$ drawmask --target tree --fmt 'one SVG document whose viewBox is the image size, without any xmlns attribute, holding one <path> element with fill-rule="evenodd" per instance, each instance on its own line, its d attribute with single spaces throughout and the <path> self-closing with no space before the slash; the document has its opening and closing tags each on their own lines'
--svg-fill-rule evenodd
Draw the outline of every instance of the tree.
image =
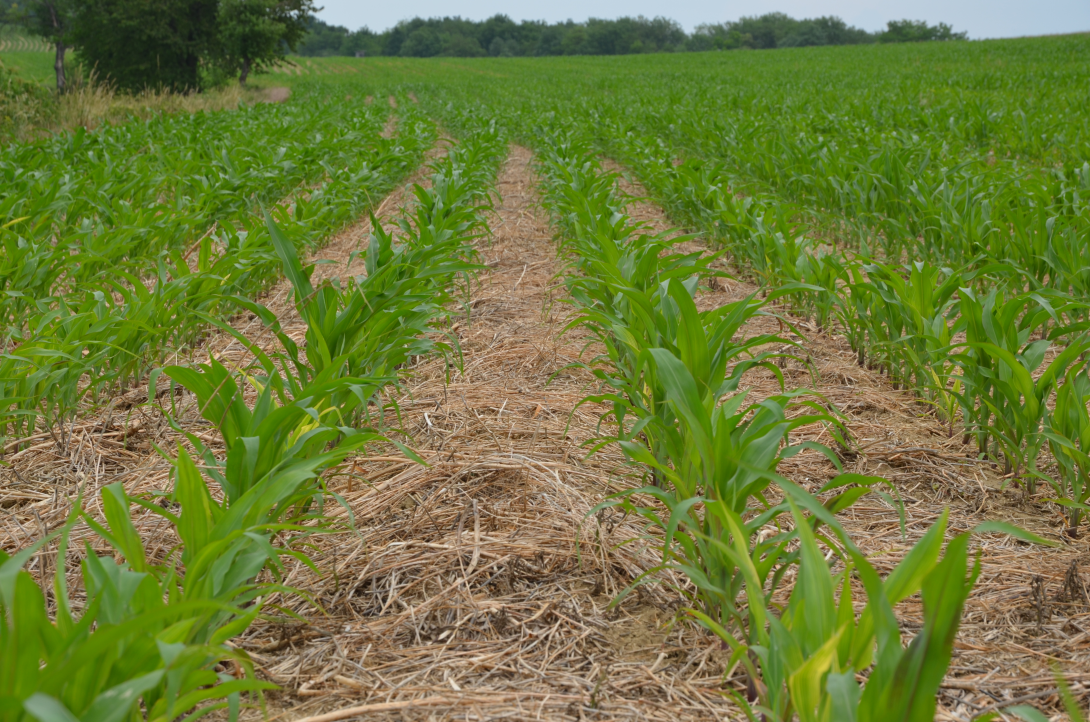
<svg viewBox="0 0 1090 722">
<path fill-rule="evenodd" d="M 308 17 L 307 34 L 297 50 L 301 55 L 312 56 L 332 56 L 344 53 L 346 40 L 350 34 L 346 27 L 327 24 L 315 17 Z"/>
<path fill-rule="evenodd" d="M 959 40 L 967 40 L 967 32 L 955 33 L 950 25 L 943 22 L 931 27 L 926 21 L 915 21 L 907 20 L 889 21 L 886 30 L 879 37 L 880 42 L 887 43 Z"/>
<path fill-rule="evenodd" d="M 400 47 L 399 55 L 403 57 L 432 57 L 439 54 L 443 48 L 443 42 L 439 35 L 433 28 L 425 26 L 412 31 Z"/>
<path fill-rule="evenodd" d="M 587 51 L 587 33 L 584 27 L 580 25 L 576 25 L 569 30 L 564 36 L 561 42 L 561 50 L 564 55 L 574 55 L 585 54 Z"/>
<path fill-rule="evenodd" d="M 452 57 L 478 57 L 486 55 L 484 50 L 476 39 L 459 33 L 454 33 L 447 38 L 441 55 Z"/>
<path fill-rule="evenodd" d="M 73 45 L 78 48 L 83 61 L 122 90 L 140 91 L 148 87 L 186 92 L 202 89 L 201 63 L 216 46 L 217 0 L 74 0 L 76 8 L 72 32 Z"/>
<path fill-rule="evenodd" d="M 74 0 L 31 0 L 24 7 L 14 4 L 8 6 L 5 20 L 23 25 L 32 33 L 41 37 L 55 45 L 55 61 L 54 66 L 57 90 L 63 93 L 67 87 L 64 61 L 67 49 L 71 46 L 73 18 L 75 11 Z"/>
<path fill-rule="evenodd" d="M 309 17 L 315 10 L 312 0 L 219 0 L 217 19 L 218 38 L 217 47 L 217 64 L 226 72 L 238 75 L 240 84 L 244 86 L 250 72 L 258 72 L 279 62 L 288 50 L 294 50 L 307 34 Z"/>
</svg>

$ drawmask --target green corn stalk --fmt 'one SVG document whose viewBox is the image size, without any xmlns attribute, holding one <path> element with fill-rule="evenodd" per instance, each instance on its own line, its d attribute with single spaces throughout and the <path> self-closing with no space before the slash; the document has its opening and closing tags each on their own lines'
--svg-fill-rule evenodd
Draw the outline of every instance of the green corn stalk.
<svg viewBox="0 0 1090 722">
<path fill-rule="evenodd" d="M 421 203 L 414 223 L 403 226 L 405 245 L 398 245 L 373 218 L 373 232 L 365 257 L 367 275 L 356 280 L 344 291 L 329 281 L 314 289 L 291 244 L 269 218 L 267 225 L 286 274 L 295 288 L 298 310 L 307 324 L 305 357 L 288 335 L 281 333 L 274 317 L 251 304 L 273 328 L 287 351 L 294 374 L 290 377 L 293 393 L 299 393 L 299 387 L 316 379 L 347 375 L 352 376 L 389 375 L 415 355 L 425 355 L 435 351 L 450 352 L 449 345 L 436 343 L 425 336 L 449 313 L 450 287 L 459 275 L 467 278 L 481 267 L 469 261 L 475 254 L 470 244 L 482 227 L 478 208 L 467 204 L 474 195 L 464 191 L 453 209 L 444 205 L 439 190 L 433 197 L 421 189 L 426 204 Z"/>
<path fill-rule="evenodd" d="M 784 537 L 799 540 L 798 554 L 776 558 L 772 563 L 797 564 L 797 578 L 787 606 L 777 617 L 760 581 L 766 561 L 736 541 L 744 535 L 741 515 L 728 516 L 730 537 L 718 542 L 747 575 L 748 636 L 739 637 L 700 610 L 689 610 L 690 615 L 723 639 L 732 648 L 732 661 L 744 666 L 758 693 L 755 704 L 734 695 L 752 721 L 761 715 L 770 722 L 839 722 L 920 721 L 933 719 L 937 692 L 948 667 L 962 609 L 979 573 L 979 560 L 968 571 L 968 543 L 973 533 L 1000 530 L 1041 544 L 1045 541 L 1006 524 L 988 523 L 950 541 L 941 560 L 948 510 L 883 581 L 832 516 L 834 509 L 823 507 L 794 489 L 787 501 L 796 528 Z M 907 647 L 903 647 L 893 605 L 918 591 L 923 592 L 924 626 Z M 850 581 L 853 571 L 861 578 L 869 600 L 863 614 L 855 616 Z M 817 543 L 820 538 L 847 561 L 843 569 L 834 575 Z M 822 522 L 836 533 L 837 541 L 815 533 Z M 856 679 L 857 670 L 871 669 L 862 690 Z"/>
<path fill-rule="evenodd" d="M 1081 360 L 1068 369 L 1063 383 L 1058 386 L 1055 396 L 1055 409 L 1046 417 L 1044 434 L 1057 465 L 1059 478 L 1043 477 L 1052 487 L 1057 497 L 1053 501 L 1065 507 L 1068 523 L 1068 535 L 1077 536 L 1078 527 L 1090 497 L 1090 415 L 1087 410 L 1090 399 L 1090 378 L 1087 373 L 1085 360 Z"/>
<path fill-rule="evenodd" d="M 367 190 L 384 193 L 434 138 L 434 126 L 417 118 L 402 123 L 404 133 L 393 141 L 377 137 L 379 124 L 365 114 L 346 123 L 332 123 L 333 135 L 290 141 L 291 148 L 307 155 L 306 163 L 295 163 L 282 142 L 269 157 L 242 158 L 247 144 L 230 143 L 231 153 L 217 150 L 212 155 L 218 178 L 211 180 L 207 164 L 196 162 L 188 170 L 202 174 L 195 186 L 185 186 L 190 177 L 176 171 L 165 174 L 166 187 L 152 184 L 128 167 L 100 174 L 102 163 L 84 168 L 107 193 L 90 193 L 87 208 L 68 200 L 65 215 L 56 204 L 4 225 L 3 244 L 16 254 L 13 265 L 0 260 L 0 318 L 8 318 L 0 350 L 0 436 L 33 434 L 40 420 L 56 436 L 63 439 L 63 423 L 110 392 L 121 391 L 170 355 L 182 352 L 200 338 L 207 323 L 220 321 L 246 305 L 237 301 L 269 286 L 279 265 L 266 228 L 252 205 L 273 203 L 303 181 L 319 181 L 289 208 L 277 208 L 276 217 L 305 245 L 313 245 L 350 220 L 369 202 Z M 218 230 L 195 245 L 190 243 L 214 222 Z M 63 227 L 85 216 L 96 219 L 77 228 Z M 144 206 L 124 194 L 131 190 L 151 205 Z M 168 207 L 174 192 L 181 193 L 176 208 Z M 120 174 L 132 180 L 129 186 L 117 186 Z M 148 156 L 122 152 L 134 156 L 137 168 Z M 339 136 L 352 150 L 336 149 Z M 41 235 L 57 238 L 44 244 L 34 239 Z M 270 162 L 278 173 L 256 168 Z M 194 271 L 189 254 L 198 249 Z M 78 143 L 64 152 L 82 152 Z M 212 253 L 213 239 L 222 252 Z M 225 193 L 220 180 L 233 191 Z M 165 155 L 152 154 L 158 163 Z"/>
<path fill-rule="evenodd" d="M 813 318 L 818 327 L 826 331 L 832 331 L 832 320 L 840 315 L 840 308 L 844 302 L 840 294 L 840 285 L 847 282 L 848 273 L 842 258 L 838 254 L 827 252 L 823 249 L 810 249 L 797 260 L 798 283 L 822 289 L 805 295 L 804 307 Z"/>
<path fill-rule="evenodd" d="M 1033 334 L 1043 335 L 1050 319 L 1057 326 L 1046 335 L 1053 340 L 1075 332 L 1075 328 L 1063 325 L 1061 315 L 1069 308 L 1082 306 L 1051 292 L 1043 291 L 1020 294 L 1007 298 L 997 289 L 982 298 L 971 289 L 963 287 L 959 291 L 959 302 L 955 308 L 959 318 L 951 332 L 965 331 L 966 337 L 962 352 L 951 355 L 951 361 L 960 368 L 963 390 L 959 397 L 966 433 L 976 436 L 980 453 L 988 453 L 989 442 L 994 442 L 999 456 L 1000 435 L 1006 434 L 1008 446 L 1013 435 L 1025 440 L 1032 424 L 1019 421 L 1020 411 L 1012 406 L 1016 401 L 1015 391 L 1008 382 L 1023 375 L 1015 366 L 1031 373 L 1040 366 L 1050 342 L 1048 337 L 1030 341 Z M 1016 461 L 1017 455 L 1002 454 L 1010 467 Z M 1018 392 L 1029 391 L 1026 386 Z M 1000 382 L 1009 384 L 1001 388 Z"/>
<path fill-rule="evenodd" d="M 649 349 L 643 353 L 643 362 L 654 368 L 656 382 L 662 385 L 668 414 L 646 414 L 637 422 L 659 454 L 653 455 L 644 444 L 623 440 L 619 443 L 628 460 L 652 468 L 661 480 L 656 486 L 619 493 L 610 501 L 644 517 L 666 533 L 661 543 L 662 567 L 678 568 L 694 581 L 703 612 L 725 627 L 738 627 L 744 616 L 734 603 L 744 584 L 750 582 L 718 542 L 727 532 L 730 515 L 755 514 L 749 522 L 730 532 L 741 545 L 755 544 L 762 557 L 761 588 L 771 568 L 771 564 L 783 551 L 781 537 L 756 543 L 755 533 L 787 509 L 786 505 L 772 506 L 765 496 L 780 461 L 806 449 L 817 449 L 839 466 L 839 461 L 829 449 L 809 441 L 790 445 L 789 434 L 800 427 L 820 423 L 844 443 L 839 422 L 814 401 L 802 398 L 802 392 L 779 395 L 744 408 L 745 393 L 723 400 L 724 395 L 734 391 L 737 379 L 725 378 L 723 371 L 707 374 L 707 352 L 697 344 L 684 344 L 680 357 L 665 348 Z M 661 518 L 657 508 L 637 506 L 630 498 L 636 494 L 648 494 L 665 506 L 669 517 Z M 879 480 L 848 474 L 829 486 L 830 490 L 857 481 L 863 490 Z M 836 509 L 855 500 L 861 492 L 854 489 L 829 503 Z M 708 380 L 720 378 L 718 385 L 708 386 Z"/>
<path fill-rule="evenodd" d="M 140 538 L 130 526 L 117 525 L 120 511 L 128 521 L 128 509 L 116 506 L 124 492 L 112 487 L 104 490 L 104 507 L 111 518 L 108 541 L 125 549 L 125 561 L 95 555 L 89 545 L 82 565 L 86 600 L 81 615 L 71 612 L 66 581 L 68 537 L 76 521 L 87 516 L 77 508 L 61 532 L 53 583 L 55 619 L 49 617 L 50 607 L 36 581 L 21 568 L 57 534 L 41 540 L 11 557 L 0 550 L 0 699 L 4 700 L 0 716 L 5 722 L 121 722 L 125 720 L 171 721 L 199 706 L 207 713 L 227 707 L 230 719 L 237 719 L 241 693 L 259 693 L 274 686 L 256 679 L 247 655 L 224 646 L 225 640 L 243 631 L 261 610 L 259 604 L 246 611 L 229 602 L 204 599 L 178 600 L 175 577 L 168 573 L 160 577 L 148 568 Z M 214 666 L 230 660 L 244 673 L 240 679 L 214 670 Z"/>
<path fill-rule="evenodd" d="M 1017 356 L 992 344 L 973 344 L 971 348 L 981 351 L 991 358 L 998 374 L 990 379 L 994 393 L 981 399 L 991 413 L 988 431 L 1001 449 L 1008 467 L 1013 467 L 1015 476 L 1023 478 L 1028 494 L 1034 494 L 1039 474 L 1036 463 L 1043 442 L 1042 425 L 1048 412 L 1047 403 L 1059 378 L 1063 377 L 1068 366 L 1090 349 L 1090 338 L 1084 336 L 1070 341 L 1055 359 L 1045 367 L 1039 378 L 1035 380 L 1032 375 L 1040 366 L 1048 346 L 1048 341 L 1036 342 Z"/>
<path fill-rule="evenodd" d="M 205 460 L 212 476 L 224 490 L 227 505 L 232 505 L 274 475 L 287 474 L 288 478 L 296 478 L 294 496 L 281 502 L 280 515 L 293 508 L 302 514 L 321 493 L 320 487 L 302 483 L 310 478 L 315 459 L 341 458 L 368 443 L 386 440 L 374 432 L 357 430 L 348 425 L 357 407 L 365 404 L 388 379 L 359 379 L 346 377 L 330 380 L 319 379 L 299 390 L 300 398 L 293 400 L 285 399 L 283 382 L 274 376 L 264 380 L 250 379 L 259 392 L 252 409 L 247 403 L 237 381 L 243 376 L 229 370 L 216 360 L 195 367 L 168 366 L 162 372 L 195 395 L 202 417 L 216 426 L 228 451 L 224 463 L 216 460 L 194 434 L 183 432 Z M 154 389 L 157 373 L 151 379 Z M 333 451 L 326 451 L 332 443 Z"/>
</svg>

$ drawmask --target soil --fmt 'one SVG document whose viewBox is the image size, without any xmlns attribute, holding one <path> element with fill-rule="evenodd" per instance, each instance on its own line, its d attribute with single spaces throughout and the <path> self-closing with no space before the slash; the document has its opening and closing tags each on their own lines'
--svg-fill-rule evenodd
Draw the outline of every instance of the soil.
<svg viewBox="0 0 1090 722">
<path fill-rule="evenodd" d="M 287 101 L 291 95 L 291 87 L 278 86 L 262 89 L 260 101 L 268 103 L 281 103 Z"/>
</svg>

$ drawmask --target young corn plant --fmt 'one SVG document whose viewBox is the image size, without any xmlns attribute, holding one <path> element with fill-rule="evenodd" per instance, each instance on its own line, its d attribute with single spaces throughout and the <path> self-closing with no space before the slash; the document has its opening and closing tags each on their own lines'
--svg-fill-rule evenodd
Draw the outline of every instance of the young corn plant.
<svg viewBox="0 0 1090 722">
<path fill-rule="evenodd" d="M 980 452 L 985 454 L 991 441 L 997 458 L 1003 458 L 1007 470 L 1024 479 L 1028 493 L 1034 493 L 1038 476 L 1036 461 L 1044 440 L 1041 430 L 1053 388 L 1071 364 L 1090 348 L 1090 338 L 1085 335 L 1074 336 L 1078 326 L 1060 325 L 1061 315 L 1075 305 L 1056 295 L 1044 291 L 1018 295 L 1006 300 L 995 290 L 982 300 L 969 289 L 961 288 L 960 318 L 954 330 L 965 329 L 966 341 L 951 360 L 960 367 L 964 389 L 959 397 L 968 432 L 977 434 Z M 1069 336 L 1066 346 L 1042 369 L 1048 351 L 1054 340 Z M 1029 340 L 1035 331 L 1045 336 L 1045 328 L 1050 318 L 1058 324 L 1045 338 Z"/>
<path fill-rule="evenodd" d="M 1063 383 L 1056 389 L 1054 410 L 1047 416 L 1044 433 L 1058 468 L 1058 478 L 1044 476 L 1056 494 L 1054 501 L 1064 507 L 1068 524 L 1067 535 L 1077 538 L 1078 528 L 1090 498 L 1090 415 L 1087 408 L 1090 403 L 1090 381 L 1085 360 L 1081 360 L 1068 369 Z"/>
<path fill-rule="evenodd" d="M 439 351 L 449 352 L 449 347 L 428 337 L 449 313 L 450 289 L 459 276 L 468 277 L 480 268 L 471 261 L 476 255 L 471 243 L 482 231 L 483 221 L 476 206 L 470 204 L 476 195 L 463 186 L 453 207 L 448 206 L 450 185 L 457 185 L 457 179 L 452 183 L 421 192 L 422 199 L 412 223 L 405 223 L 402 237 L 405 243 L 400 245 L 373 219 L 373 231 L 365 256 L 366 275 L 356 279 L 343 290 L 329 280 L 315 290 L 292 245 L 269 219 L 269 229 L 286 274 L 295 288 L 297 307 L 307 326 L 304 352 L 278 326 L 273 316 L 259 308 L 286 350 L 294 373 L 289 374 L 293 394 L 300 393 L 300 387 L 314 381 L 339 376 L 391 376 L 413 356 Z M 437 183 L 447 178 L 437 173 Z"/>
<path fill-rule="evenodd" d="M 797 578 L 786 606 L 773 604 L 761 577 L 766 562 L 738 541 L 745 538 L 742 517 L 734 514 L 728 517 L 730 535 L 716 541 L 727 556 L 745 571 L 746 635 L 739 636 L 696 609 L 689 613 L 732 647 L 732 661 L 742 664 L 749 676 L 756 699 L 735 698 L 750 719 L 773 722 L 872 722 L 930 720 L 934 716 L 937 689 L 945 676 L 964 604 L 979 573 L 979 560 L 969 570 L 968 544 L 973 532 L 959 535 L 947 543 L 941 559 L 948 514 L 947 510 L 884 580 L 878 574 L 833 518 L 835 511 L 786 488 L 794 529 L 782 536 L 798 541 L 798 552 L 773 559 L 772 564 L 795 566 Z M 906 648 L 892 607 L 915 592 L 922 592 L 924 625 Z M 857 575 L 867 593 L 867 606 L 858 618 L 853 610 L 852 574 Z M 1002 531 L 1042 544 L 1040 539 L 1007 525 L 991 522 L 973 531 Z M 833 564 L 842 556 L 845 564 L 835 574 L 817 543 L 820 539 L 833 549 Z M 823 523 L 835 532 L 836 541 L 816 531 Z M 856 674 L 869 670 L 865 683 L 861 687 Z"/>
<path fill-rule="evenodd" d="M 1034 379 L 1034 372 L 1041 367 L 1048 342 L 1039 342 L 1022 354 L 1016 355 L 990 343 L 976 344 L 972 347 L 983 352 L 991 359 L 998 373 L 991 381 L 993 392 L 991 396 L 982 397 L 981 401 L 991 413 L 988 431 L 1002 452 L 1008 468 L 1013 467 L 1015 477 L 1023 479 L 1028 494 L 1035 493 L 1037 479 L 1041 476 L 1037 468 L 1037 460 L 1045 438 L 1042 432 L 1042 426 L 1048 413 L 1048 402 L 1059 379 L 1063 377 L 1067 367 L 1090 349 L 1090 338 L 1084 336 L 1073 340 L 1045 367 L 1038 378 Z"/>
<path fill-rule="evenodd" d="M 656 457 L 642 444 L 624 439 L 619 443 L 629 461 L 652 468 L 662 481 L 655 486 L 621 492 L 608 502 L 640 515 L 664 532 L 654 543 L 660 547 L 663 564 L 648 574 L 667 568 L 679 569 L 694 583 L 701 613 L 725 628 L 739 630 L 745 615 L 735 601 L 749 580 L 730 555 L 724 554 L 721 540 L 730 535 L 760 560 L 760 577 L 762 588 L 787 543 L 781 534 L 762 540 L 757 534 L 787 510 L 786 504 L 772 504 L 766 492 L 779 481 L 775 471 L 780 462 L 807 448 L 826 454 L 839 468 L 839 462 L 830 450 L 813 442 L 789 443 L 792 431 L 820 423 L 843 442 L 842 427 L 836 418 L 802 392 L 786 393 L 746 406 L 744 392 L 724 398 L 735 385 L 721 373 L 693 373 L 693 367 L 707 372 L 707 359 L 689 358 L 689 345 L 680 357 L 662 347 L 645 351 L 643 361 L 654 369 L 656 383 L 662 384 L 668 414 L 644 414 L 637 423 L 660 452 Z M 880 479 L 843 474 L 827 486 L 830 491 L 853 483 L 859 485 L 828 502 L 833 510 L 844 508 Z M 643 507 L 633 500 L 646 493 L 666 508 L 664 516 L 658 507 Z M 730 518 L 746 516 L 747 522 L 731 531 Z M 774 588 L 783 572 L 782 568 L 770 582 Z M 715 377 L 721 380 L 716 386 L 707 385 Z"/>
<path fill-rule="evenodd" d="M 231 721 L 237 719 L 241 693 L 257 693 L 274 685 L 257 680 L 247 655 L 224 645 L 225 640 L 245 630 L 260 611 L 260 603 L 244 610 L 228 597 L 180 599 L 177 576 L 149 569 L 138 534 L 130 526 L 116 524 L 122 515 L 128 522 L 128 506 L 121 507 L 124 492 L 109 486 L 103 493 L 104 506 L 111 521 L 109 528 L 94 525 L 123 557 L 97 556 L 88 545 L 82 564 L 85 600 L 81 612 L 72 610 L 67 589 L 68 538 L 78 518 L 90 519 L 77 508 L 60 534 L 50 602 L 23 566 L 57 535 L 48 536 L 11 557 L 0 550 L 0 701 L 0 718 L 6 722 L 123 722 L 131 720 L 170 722 L 200 707 L 192 719 L 227 707 Z M 234 665 L 240 676 L 214 670 L 220 664 Z"/>
<path fill-rule="evenodd" d="M 765 333 L 745 338 L 738 332 L 752 319 L 762 314 L 763 302 L 750 298 L 703 312 L 697 311 L 692 295 L 695 289 L 695 277 L 687 283 L 674 278 L 663 282 L 649 296 L 633 293 L 626 294 L 628 314 L 611 316 L 601 305 L 584 311 L 574 323 L 581 324 L 603 343 L 607 353 L 591 370 L 610 391 L 588 397 L 587 401 L 604 402 L 612 406 L 611 416 L 618 425 L 616 440 L 629 442 L 637 438 L 643 439 L 652 457 L 665 465 L 669 459 L 668 432 L 677 422 L 677 410 L 669 401 L 670 386 L 655 362 L 659 350 L 681 360 L 699 390 L 700 397 L 720 399 L 726 394 L 736 391 L 744 374 L 751 369 L 762 366 L 780 377 L 780 370 L 772 361 L 780 354 L 756 350 L 769 343 L 787 343 L 781 337 Z M 656 465 L 655 476 L 661 481 L 664 469 Z M 634 419 L 631 425 L 626 424 L 627 417 Z"/>
<path fill-rule="evenodd" d="M 841 296 L 840 286 L 847 282 L 848 272 L 844 260 L 839 254 L 819 248 L 809 250 L 797 260 L 798 282 L 816 289 L 802 296 L 801 308 L 807 316 L 811 316 L 819 328 L 826 331 L 831 331 L 833 327 L 833 320 L 840 315 L 840 309 L 844 302 Z"/>
<path fill-rule="evenodd" d="M 208 472 L 223 489 L 228 507 L 240 502 L 255 489 L 279 479 L 274 485 L 284 484 L 292 491 L 272 509 L 254 508 L 265 523 L 277 519 L 295 519 L 308 513 L 314 501 L 321 501 L 324 490 L 320 484 L 312 483 L 316 469 L 333 464 L 368 443 L 385 439 L 374 432 L 357 430 L 348 424 L 358 407 L 366 404 L 389 379 L 360 379 L 344 377 L 327 381 L 320 379 L 299 390 L 299 398 L 289 400 L 284 393 L 284 383 L 275 376 L 264 379 L 248 379 L 257 388 L 257 397 L 252 407 L 247 403 L 238 381 L 246 376 L 228 369 L 216 360 L 195 367 L 169 366 L 162 372 L 195 395 L 201 416 L 218 428 L 227 452 L 225 461 L 219 462 L 194 434 L 184 433 L 205 460 Z"/>
</svg>

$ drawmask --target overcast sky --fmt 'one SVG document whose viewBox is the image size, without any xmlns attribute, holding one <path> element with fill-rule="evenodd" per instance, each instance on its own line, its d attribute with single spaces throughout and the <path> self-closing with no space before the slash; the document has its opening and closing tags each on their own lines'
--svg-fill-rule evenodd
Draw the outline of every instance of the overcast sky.
<svg viewBox="0 0 1090 722">
<path fill-rule="evenodd" d="M 949 23 L 958 31 L 967 30 L 973 39 L 1090 31 L 1090 0 L 759 0 L 716 2 L 697 0 L 553 0 L 543 3 L 515 3 L 505 0 L 396 0 L 392 2 L 364 2 L 360 0 L 315 0 L 324 10 L 318 14 L 324 21 L 354 30 L 364 25 L 378 32 L 415 16 L 426 17 L 456 15 L 479 21 L 498 13 L 508 14 L 513 20 L 582 21 L 589 17 L 614 18 L 627 15 L 666 16 L 678 21 L 688 32 L 701 22 L 721 22 L 779 10 L 797 18 L 837 15 L 850 24 L 869 30 L 882 29 L 888 20 L 906 18 Z"/>
</svg>

